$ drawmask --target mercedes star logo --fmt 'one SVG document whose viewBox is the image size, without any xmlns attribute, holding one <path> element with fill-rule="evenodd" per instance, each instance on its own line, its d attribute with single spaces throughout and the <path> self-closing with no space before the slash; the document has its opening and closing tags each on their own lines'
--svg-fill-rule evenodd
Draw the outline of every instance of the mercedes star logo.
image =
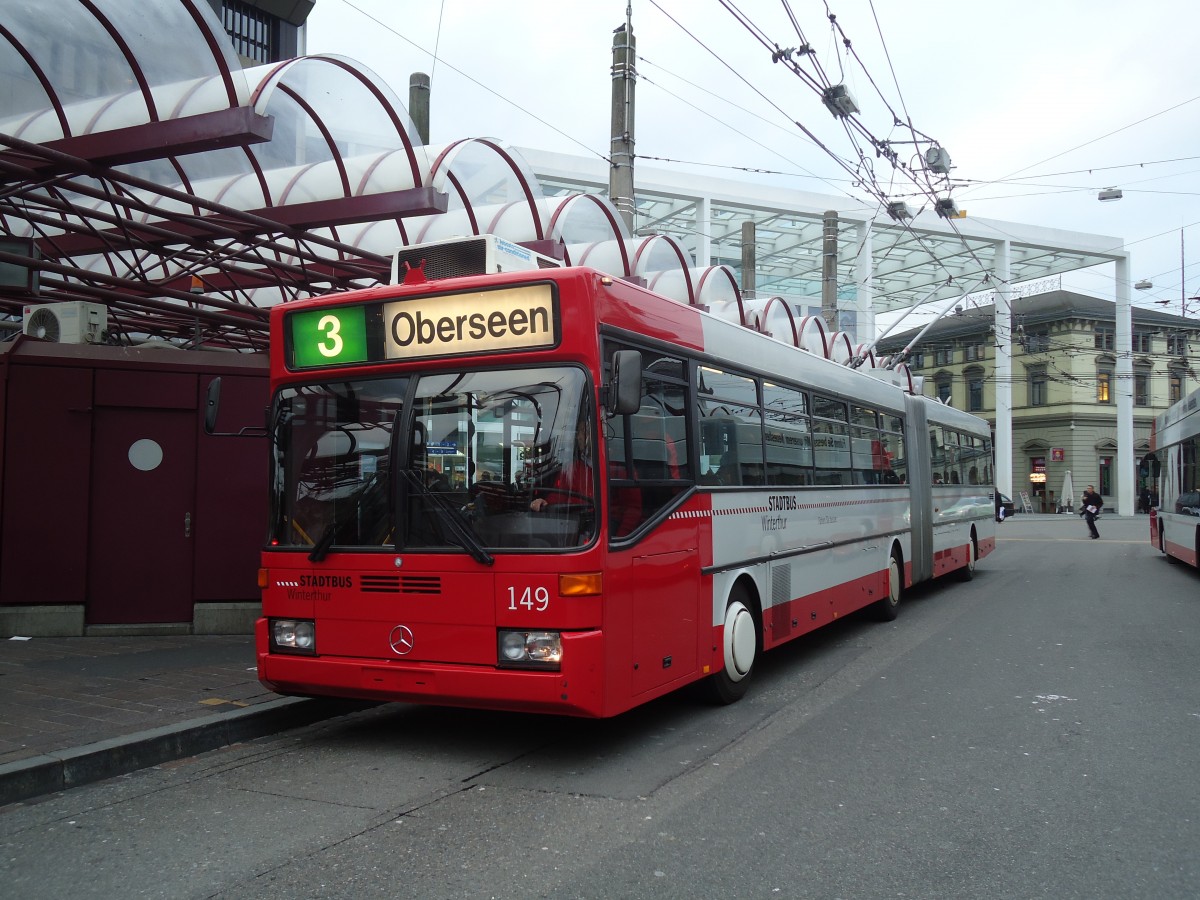
<svg viewBox="0 0 1200 900">
<path fill-rule="evenodd" d="M 411 629 L 404 625 L 397 625 L 391 631 L 389 637 L 389 643 L 392 650 L 398 655 L 402 656 L 408 654 L 414 648 L 414 635 Z"/>
</svg>

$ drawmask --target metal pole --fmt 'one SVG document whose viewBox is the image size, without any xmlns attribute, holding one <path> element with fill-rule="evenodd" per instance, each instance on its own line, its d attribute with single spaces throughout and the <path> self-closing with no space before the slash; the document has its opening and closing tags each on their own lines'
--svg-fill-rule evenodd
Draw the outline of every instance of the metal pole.
<svg viewBox="0 0 1200 900">
<path fill-rule="evenodd" d="M 430 118 L 431 80 L 429 75 L 421 72 L 411 73 L 409 88 L 409 106 L 408 110 L 416 128 L 422 144 L 427 146 L 430 142 L 429 136 Z"/>
<path fill-rule="evenodd" d="M 1012 392 L 1012 344 L 1013 324 L 1011 312 L 1010 264 L 1011 246 L 1006 239 L 995 245 L 994 273 L 996 277 L 994 309 L 995 361 L 994 375 L 995 379 L 995 487 L 1012 498 L 1018 497 L 1014 482 Z"/>
<path fill-rule="evenodd" d="M 1115 321 L 1116 356 L 1117 446 L 1115 465 L 1116 511 L 1118 515 L 1132 515 L 1134 511 L 1134 479 L 1136 471 L 1133 419 L 1133 369 L 1131 305 L 1129 281 L 1130 260 L 1127 252 L 1115 260 L 1116 276 Z"/>
<path fill-rule="evenodd" d="M 631 20 L 632 9 L 630 3 L 627 7 L 627 21 L 614 32 L 613 46 L 612 79 L 610 169 L 609 198 L 621 216 L 631 234 L 634 230 L 634 129 L 636 41 L 633 34 Z"/>
<path fill-rule="evenodd" d="M 836 210 L 825 211 L 823 219 L 822 302 L 821 301 L 822 317 L 830 333 L 838 331 L 837 297 L 838 214 Z"/>
<path fill-rule="evenodd" d="M 752 297 L 756 289 L 756 223 L 752 220 L 744 220 L 741 225 L 741 288 L 744 295 Z"/>
</svg>

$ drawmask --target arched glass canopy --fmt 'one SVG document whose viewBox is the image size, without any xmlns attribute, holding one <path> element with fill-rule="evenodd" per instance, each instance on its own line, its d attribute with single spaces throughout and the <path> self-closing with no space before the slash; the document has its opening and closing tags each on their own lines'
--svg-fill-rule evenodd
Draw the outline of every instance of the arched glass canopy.
<svg viewBox="0 0 1200 900">
<path fill-rule="evenodd" d="M 205 0 L 38 0 L 0 0 L 0 233 L 0 328 L 19 329 L 22 306 L 31 301 L 88 300 L 108 307 L 110 333 L 121 341 L 155 335 L 192 346 L 265 347 L 267 308 L 279 302 L 383 281 L 398 247 L 465 235 L 493 233 L 574 265 L 588 265 L 814 351 L 845 353 L 845 341 L 785 311 L 786 303 L 742 299 L 734 272 L 706 244 L 661 233 L 632 235 L 603 193 L 604 183 L 576 159 L 564 171 L 553 156 L 532 167 L 527 156 L 497 138 L 466 138 L 424 147 L 403 104 L 386 82 L 350 58 L 323 54 L 244 70 L 217 17 Z M 691 225 L 695 210 L 708 209 L 714 221 L 737 222 L 728 197 L 703 201 L 670 184 L 639 189 L 639 208 L 663 233 L 707 234 Z M 805 275 L 793 248 L 811 244 L 812 221 L 795 213 L 757 211 L 761 241 L 781 229 L 778 251 L 761 254 L 765 276 L 777 263 Z M 918 247 L 900 261 L 891 245 L 878 277 L 899 277 L 920 267 Z M 1101 261 L 1080 255 L 1079 266 Z"/>
<path fill-rule="evenodd" d="M 248 93 L 238 59 L 208 3 L 130 3 L 119 0 L 93 0 L 88 5 L 74 0 L 41 0 L 37 3 L 4 2 L 0 24 L 0 73 L 7 90 L 0 112 L 0 132 L 37 144 L 240 107 L 247 103 Z"/>
<path fill-rule="evenodd" d="M 388 259 L 399 247 L 464 235 L 494 233 L 574 264 L 587 262 L 615 275 L 652 283 L 684 302 L 698 301 L 690 259 L 672 239 L 632 239 L 608 200 L 588 193 L 548 198 L 522 157 L 496 138 L 460 139 L 441 146 L 421 146 L 413 122 L 390 87 L 363 66 L 341 56 L 320 55 L 244 70 L 209 5 L 197 0 L 134 5 L 115 0 L 51 0 L 37 5 L 0 0 L 0 70 L 12 88 L 0 105 L 0 175 L 16 186 L 0 214 L 14 256 L 38 268 L 41 299 L 84 298 L 108 305 L 113 333 L 172 336 L 203 331 L 202 344 L 261 348 L 267 307 L 299 297 L 377 282 L 386 275 Z M 28 297 L 0 297 L 0 308 L 13 320 Z M 50 172 L 57 177 L 52 186 L 38 179 Z"/>
</svg>

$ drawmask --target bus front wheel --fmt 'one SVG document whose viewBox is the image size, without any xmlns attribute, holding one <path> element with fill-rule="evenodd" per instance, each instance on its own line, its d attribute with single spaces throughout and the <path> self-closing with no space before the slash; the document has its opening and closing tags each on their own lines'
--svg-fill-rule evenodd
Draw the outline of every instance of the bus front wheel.
<svg viewBox="0 0 1200 900">
<path fill-rule="evenodd" d="M 722 640 L 723 652 L 723 669 L 709 677 L 707 684 L 711 698 L 717 703 L 728 704 L 735 702 L 746 694 L 760 647 L 757 620 L 743 589 L 735 588 L 729 600 L 725 614 Z"/>
</svg>

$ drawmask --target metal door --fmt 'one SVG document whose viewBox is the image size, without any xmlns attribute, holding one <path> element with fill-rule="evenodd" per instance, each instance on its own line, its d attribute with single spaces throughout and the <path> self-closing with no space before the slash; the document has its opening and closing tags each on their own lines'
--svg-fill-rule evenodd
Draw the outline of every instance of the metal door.
<svg viewBox="0 0 1200 900">
<path fill-rule="evenodd" d="M 89 583 L 86 621 L 90 624 L 168 623 L 192 621 L 193 547 L 195 480 L 195 415 L 194 411 L 96 407 L 94 421 L 94 448 L 90 511 Z"/>
</svg>

